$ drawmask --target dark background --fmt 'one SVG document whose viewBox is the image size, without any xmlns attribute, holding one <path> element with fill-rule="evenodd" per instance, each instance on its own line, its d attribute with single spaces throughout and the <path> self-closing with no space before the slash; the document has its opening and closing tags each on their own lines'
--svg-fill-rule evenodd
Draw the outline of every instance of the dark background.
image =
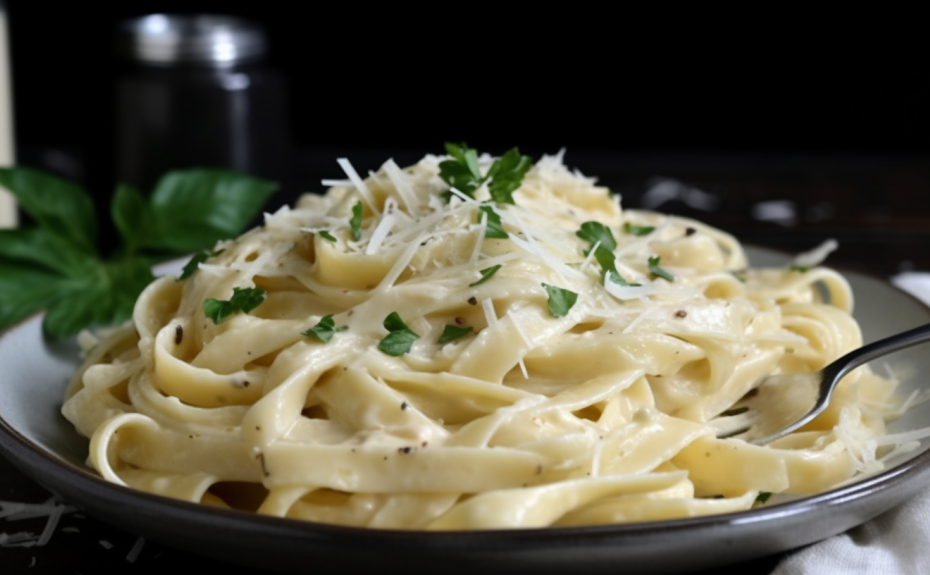
<svg viewBox="0 0 930 575">
<path fill-rule="evenodd" d="M 804 12 L 687 13 L 659 7 L 659 12 L 635 15 L 622 7 L 582 10 L 565 5 L 550 13 L 540 4 L 521 5 L 514 14 L 471 4 L 445 4 L 413 11 L 392 3 L 363 7 L 353 2 L 319 3 L 136 0 L 102 10 L 87 3 L 38 0 L 8 0 L 19 162 L 49 168 L 84 183 L 103 201 L 113 188 L 113 85 L 121 67 L 113 52 L 116 23 L 127 17 L 157 12 L 234 14 L 260 21 L 271 36 L 271 64 L 284 75 L 288 87 L 290 139 L 296 151 L 276 203 L 291 202 L 300 191 L 320 191 L 320 177 L 341 177 L 335 158 L 346 154 L 362 172 L 390 157 L 407 164 L 427 153 L 441 153 L 444 141 L 462 141 L 495 155 L 515 145 L 533 157 L 567 148 L 566 162 L 623 194 L 623 205 L 636 208 L 659 177 L 681 184 L 679 199 L 650 208 L 699 217 L 751 241 L 795 250 L 806 249 L 833 235 L 847 247 L 837 253 L 842 263 L 862 263 L 884 273 L 930 265 L 925 249 L 916 249 L 930 229 L 930 82 L 923 33 L 906 28 L 918 15 L 897 12 L 886 26 L 878 13 L 845 11 L 819 22 Z M 791 202 L 789 217 L 777 222 L 758 217 L 758 204 L 775 200 Z M 692 187 L 714 195 L 714 208 L 696 206 L 684 200 Z"/>
</svg>

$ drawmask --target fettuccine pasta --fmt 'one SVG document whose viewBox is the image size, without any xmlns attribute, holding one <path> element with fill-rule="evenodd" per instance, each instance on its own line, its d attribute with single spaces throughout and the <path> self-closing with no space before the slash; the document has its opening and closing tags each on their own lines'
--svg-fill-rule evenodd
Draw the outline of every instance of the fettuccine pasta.
<svg viewBox="0 0 930 575">
<path fill-rule="evenodd" d="M 693 220 L 620 208 L 619 199 L 590 179 L 566 169 L 559 154 L 533 164 L 512 195 L 492 195 L 493 176 L 466 194 L 439 177 L 444 157 L 428 156 L 405 170 L 390 161 L 363 181 L 345 161 L 348 179 L 266 217 L 264 224 L 202 256 L 187 278 L 160 277 L 139 296 L 132 322 L 98 341 L 68 388 L 62 412 L 90 442 L 89 465 L 111 482 L 178 499 L 309 521 L 390 529 L 447 530 L 587 525 L 677 518 L 750 509 L 766 493 L 811 494 L 882 466 L 876 442 L 894 405 L 893 382 L 860 368 L 844 380 L 827 412 L 799 431 L 762 448 L 737 437 L 717 439 L 748 416 L 777 418 L 794 396 L 764 406 L 747 403 L 761 378 L 771 373 L 809 373 L 862 343 L 848 283 L 830 268 L 748 269 L 743 249 L 733 237 Z M 476 167 L 486 174 L 495 159 L 482 155 Z"/>
</svg>

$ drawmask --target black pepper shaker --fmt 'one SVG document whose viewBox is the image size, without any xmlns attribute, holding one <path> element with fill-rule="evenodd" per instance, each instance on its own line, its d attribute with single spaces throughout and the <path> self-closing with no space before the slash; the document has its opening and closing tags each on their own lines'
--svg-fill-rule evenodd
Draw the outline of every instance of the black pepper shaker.
<svg viewBox="0 0 930 575">
<path fill-rule="evenodd" d="M 170 170 L 195 167 L 228 168 L 276 181 L 284 179 L 290 164 L 285 85 L 280 75 L 267 62 L 268 49 L 266 33 L 257 24 L 237 17 L 214 15 L 176 15 L 154 14 L 125 21 L 119 27 L 117 48 L 126 65 L 116 85 L 116 129 L 115 164 L 117 181 L 130 184 L 144 191 L 150 190 L 161 175 Z"/>
</svg>

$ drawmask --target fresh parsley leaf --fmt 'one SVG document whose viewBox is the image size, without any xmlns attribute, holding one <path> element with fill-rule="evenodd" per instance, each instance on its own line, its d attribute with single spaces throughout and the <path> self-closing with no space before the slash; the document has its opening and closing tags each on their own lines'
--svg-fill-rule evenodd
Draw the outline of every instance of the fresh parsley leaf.
<svg viewBox="0 0 930 575">
<path fill-rule="evenodd" d="M 730 272 L 739 282 L 744 283 L 747 281 L 745 276 L 742 272 L 735 270 L 731 270 L 731 272 Z"/>
<path fill-rule="evenodd" d="M 244 288 L 234 287 L 233 294 L 230 300 L 218 300 L 214 298 L 209 298 L 204 301 L 203 308 L 205 315 L 212 320 L 215 324 L 219 324 L 238 311 L 248 313 L 259 306 L 264 300 L 266 295 L 265 291 L 259 288 Z"/>
<path fill-rule="evenodd" d="M 623 286 L 636 287 L 642 284 L 627 282 L 620 274 L 613 270 L 606 273 L 606 278 L 613 283 Z"/>
<path fill-rule="evenodd" d="M 259 210 L 276 185 L 229 171 L 217 170 L 191 170 L 172 172 L 161 179 L 148 199 L 131 186 L 119 185 L 110 204 L 110 216 L 122 242 L 102 255 L 97 246 L 97 223 L 92 197 L 79 186 L 25 167 L 0 168 L 0 185 L 10 190 L 36 225 L 0 231 L 0 330 L 43 308 L 48 310 L 42 323 L 45 334 L 54 338 L 68 337 L 85 328 L 117 324 L 130 317 L 137 295 L 154 279 L 150 267 L 160 261 L 213 246 L 217 241 L 238 235 Z M 196 269 L 196 262 L 188 270 Z"/>
<path fill-rule="evenodd" d="M 580 228 L 576 233 L 577 236 L 589 242 L 593 245 L 600 242 L 600 246 L 612 252 L 616 249 L 617 245 L 616 241 L 611 231 L 607 226 L 595 221 L 587 221 L 582 224 Z"/>
<path fill-rule="evenodd" d="M 187 279 L 197 271 L 199 267 L 199 264 L 203 263 L 212 257 L 219 255 L 224 250 L 202 250 L 194 255 L 183 268 L 181 274 L 178 278 L 179 281 Z"/>
<path fill-rule="evenodd" d="M 325 230 L 321 230 L 317 232 L 323 239 L 324 239 L 331 242 L 336 242 L 336 239 L 329 231 Z"/>
<path fill-rule="evenodd" d="M 384 353 L 391 356 L 400 356 L 410 351 L 412 345 L 420 336 L 412 331 L 403 321 L 397 312 L 393 312 L 384 319 L 383 325 L 389 332 L 387 336 L 382 339 L 377 348 Z"/>
<path fill-rule="evenodd" d="M 441 346 L 460 338 L 472 332 L 473 330 L 472 326 L 459 327 L 455 325 L 447 324 L 437 342 Z"/>
<path fill-rule="evenodd" d="M 674 281 L 674 276 L 662 268 L 660 266 L 660 256 L 653 256 L 648 259 L 648 267 L 651 274 L 655 276 L 660 277 L 670 282 Z"/>
<path fill-rule="evenodd" d="M 810 270 L 808 269 L 811 269 L 807 266 L 799 265 L 792 265 L 790 268 L 791 271 L 795 271 L 800 273 L 804 273 Z"/>
<path fill-rule="evenodd" d="M 651 233 L 655 230 L 655 226 L 642 226 L 633 224 L 629 222 L 624 222 L 624 231 L 629 234 L 636 236 L 643 236 L 647 235 Z"/>
<path fill-rule="evenodd" d="M 324 343 L 329 342 L 335 333 L 347 330 L 349 326 L 342 326 L 336 327 L 333 319 L 333 315 L 329 314 L 322 317 L 318 323 L 313 327 L 303 332 L 302 335 L 315 338 Z"/>
<path fill-rule="evenodd" d="M 352 216 L 350 219 L 351 234 L 354 241 L 359 241 L 361 237 L 361 228 L 363 212 L 363 207 L 361 202 L 358 202 L 352 206 Z"/>
<path fill-rule="evenodd" d="M 445 148 L 452 159 L 442 161 L 439 165 L 440 170 L 439 177 L 452 187 L 470 197 L 474 197 L 474 192 L 483 182 L 478 165 L 478 156 L 476 150 L 470 148 L 464 143 L 460 144 L 446 143 Z"/>
<path fill-rule="evenodd" d="M 771 492 L 760 491 L 755 500 L 755 502 L 762 504 L 764 504 L 768 501 L 772 494 Z"/>
<path fill-rule="evenodd" d="M 578 294 L 572 291 L 543 283 L 542 285 L 545 289 L 548 295 L 548 307 L 550 314 L 554 317 L 564 317 L 575 304 L 577 300 Z"/>
<path fill-rule="evenodd" d="M 491 206 L 487 205 L 478 206 L 480 211 L 486 214 L 486 225 L 485 238 L 505 239 L 509 237 L 507 232 L 504 230 L 500 216 L 500 215 L 495 212 Z M 479 215 L 479 222 L 480 220 L 480 213 Z"/>
<path fill-rule="evenodd" d="M 445 143 L 445 150 L 452 157 L 439 163 L 440 178 L 450 186 L 470 197 L 474 198 L 475 191 L 486 182 L 493 202 L 514 204 L 512 194 L 521 184 L 524 177 L 532 166 L 532 158 L 520 154 L 517 148 L 512 148 L 494 161 L 486 174 L 482 177 L 478 164 L 478 154 L 476 150 L 468 147 L 466 143 L 459 144 Z"/>
<path fill-rule="evenodd" d="M 492 200 L 499 203 L 515 204 L 512 195 L 520 186 L 526 174 L 532 167 L 532 159 L 528 156 L 521 155 L 517 148 L 512 148 L 506 152 L 491 165 L 485 179 L 490 180 L 489 189 Z"/>
<path fill-rule="evenodd" d="M 503 265 L 499 264 L 494 266 L 480 270 L 481 278 L 475 282 L 469 284 L 469 287 L 473 287 L 481 284 L 485 282 L 491 278 Z"/>
</svg>

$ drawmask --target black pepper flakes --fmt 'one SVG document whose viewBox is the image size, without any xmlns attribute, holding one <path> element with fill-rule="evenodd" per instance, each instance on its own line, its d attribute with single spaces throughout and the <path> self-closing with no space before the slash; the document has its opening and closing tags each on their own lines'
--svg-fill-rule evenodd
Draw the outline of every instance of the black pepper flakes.
<svg viewBox="0 0 930 575">
<path fill-rule="evenodd" d="M 685 231 L 685 236 L 690 236 L 696 233 L 697 232 L 696 228 L 692 227 L 687 227 Z"/>
<path fill-rule="evenodd" d="M 681 319 L 682 319 L 688 316 L 687 311 L 683 310 L 679 310 L 675 312 L 675 317 Z"/>
<path fill-rule="evenodd" d="M 465 322 L 464 318 L 460 317 L 456 317 L 455 316 L 454 321 L 457 325 L 463 325 Z"/>
<path fill-rule="evenodd" d="M 467 300 L 470 305 L 477 305 L 478 301 L 476 297 L 474 295 Z"/>
<path fill-rule="evenodd" d="M 405 401 L 403 401 L 400 407 L 402 411 L 407 409 L 409 406 L 409 404 Z"/>
<path fill-rule="evenodd" d="M 400 447 L 397 451 L 402 454 L 410 454 L 416 451 L 416 447 L 409 446 L 403 446 L 405 447 Z"/>
<path fill-rule="evenodd" d="M 175 335 L 175 340 L 174 338 L 175 345 L 179 345 L 182 343 L 183 339 L 183 328 L 180 324 L 176 326 Z"/>
</svg>

